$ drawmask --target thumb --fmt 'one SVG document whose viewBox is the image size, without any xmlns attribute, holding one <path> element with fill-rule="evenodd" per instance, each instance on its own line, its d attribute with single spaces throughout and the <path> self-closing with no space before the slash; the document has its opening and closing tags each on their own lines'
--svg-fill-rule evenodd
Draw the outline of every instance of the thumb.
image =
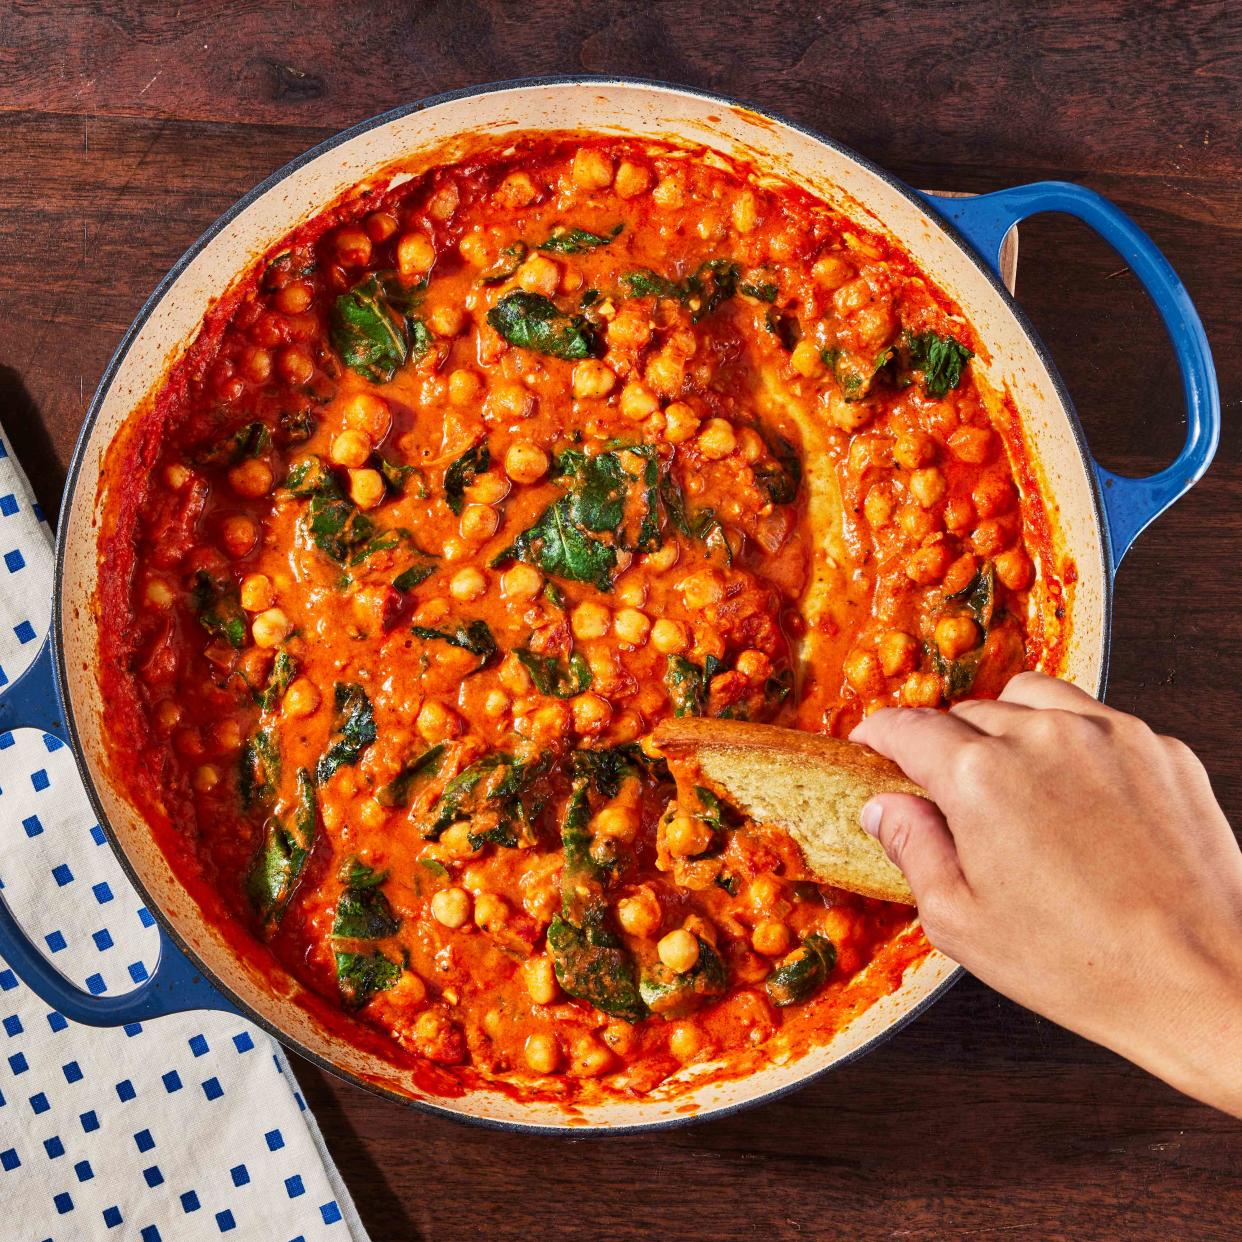
<svg viewBox="0 0 1242 1242">
<path fill-rule="evenodd" d="M 945 898 L 965 883 L 953 838 L 943 815 L 935 804 L 924 798 L 912 794 L 890 793 L 874 796 L 861 811 L 861 823 L 864 830 L 877 838 L 891 861 L 903 872 L 920 907 L 927 901 Z"/>
</svg>

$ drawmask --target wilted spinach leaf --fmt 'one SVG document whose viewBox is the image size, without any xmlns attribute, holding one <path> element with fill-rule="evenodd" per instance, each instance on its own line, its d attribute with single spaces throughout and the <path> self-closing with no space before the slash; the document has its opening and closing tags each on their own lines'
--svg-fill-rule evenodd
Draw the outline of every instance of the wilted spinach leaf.
<svg viewBox="0 0 1242 1242">
<path fill-rule="evenodd" d="M 316 492 L 311 498 L 302 519 L 303 529 L 312 543 L 334 561 L 344 564 L 359 547 L 368 543 L 374 535 L 374 523 L 348 499 L 342 496 Z"/>
<path fill-rule="evenodd" d="M 479 283 L 488 286 L 501 283 L 515 275 L 528 253 L 528 248 L 525 242 L 519 240 L 501 250 L 497 261 L 480 274 Z"/>
<path fill-rule="evenodd" d="M 234 431 L 208 448 L 195 453 L 192 459 L 196 465 L 231 466 L 244 459 L 262 455 L 271 449 L 271 430 L 263 421 L 252 421 Z"/>
<path fill-rule="evenodd" d="M 270 804 L 275 800 L 279 783 L 281 765 L 279 752 L 274 731 L 268 728 L 259 728 L 242 748 L 239 760 L 239 791 L 244 809 L 255 803 Z"/>
<path fill-rule="evenodd" d="M 491 458 L 489 448 L 485 439 L 480 439 L 446 469 L 444 484 L 446 500 L 452 512 L 456 515 L 460 515 L 463 509 L 465 488 L 490 467 Z"/>
<path fill-rule="evenodd" d="M 377 735 L 372 706 L 368 696 L 360 685 L 349 683 L 336 683 L 334 693 L 336 714 L 333 731 L 327 748 L 319 760 L 316 775 L 320 784 L 326 783 L 341 766 L 356 764 L 363 749 L 375 741 Z"/>
<path fill-rule="evenodd" d="M 603 926 L 601 919 L 593 918 L 581 929 L 559 915 L 555 915 L 547 932 L 547 944 L 552 957 L 557 980 L 568 995 L 585 1001 L 606 1014 L 632 1022 L 640 1020 L 647 1012 L 635 982 L 636 969 L 633 959 L 617 937 Z"/>
<path fill-rule="evenodd" d="M 240 604 L 238 588 L 231 580 L 213 578 L 205 569 L 196 573 L 192 597 L 198 619 L 204 630 L 213 637 L 221 639 L 238 650 L 246 645 L 247 623 Z"/>
<path fill-rule="evenodd" d="M 389 808 L 407 805 L 415 788 L 438 773 L 446 746 L 442 742 L 430 748 L 406 764 L 394 778 L 376 791 L 375 798 L 381 805 Z"/>
<path fill-rule="evenodd" d="M 568 699 L 589 689 L 593 679 L 589 664 L 581 653 L 575 652 L 570 655 L 567 669 L 556 656 L 544 656 L 525 648 L 514 649 L 514 654 L 530 673 L 538 692 Z"/>
<path fill-rule="evenodd" d="M 297 802 L 291 814 L 270 817 L 264 828 L 264 840 L 247 878 L 247 891 L 252 903 L 264 922 L 274 923 L 279 921 L 293 893 L 314 843 L 317 814 L 314 784 L 310 774 L 305 768 L 297 773 Z"/>
<path fill-rule="evenodd" d="M 390 302 L 390 288 L 378 274 L 372 274 L 335 300 L 331 317 L 330 336 L 332 345 L 347 366 L 373 383 L 387 383 L 410 356 L 412 340 L 411 328 L 406 314 Z"/>
<path fill-rule="evenodd" d="M 942 397 L 960 384 L 964 365 L 974 356 L 973 352 L 952 336 L 944 336 L 929 330 L 916 334 L 905 332 L 904 343 L 909 352 L 912 366 L 923 372 L 923 387 L 926 394 L 934 398 Z"/>
<path fill-rule="evenodd" d="M 392 584 L 395 589 L 401 591 L 409 591 L 414 589 L 433 574 L 438 567 L 432 560 L 414 565 L 397 575 Z"/>
<path fill-rule="evenodd" d="M 506 845 L 518 845 L 519 836 L 528 837 L 531 823 L 542 805 L 532 799 L 533 785 L 548 769 L 549 763 L 546 759 L 527 763 L 519 762 L 508 752 L 492 752 L 466 768 L 447 784 L 435 808 L 434 816 L 423 833 L 425 839 L 437 839 L 446 827 L 463 819 L 496 819 L 493 827 L 470 834 L 470 839 Z"/>
<path fill-rule="evenodd" d="M 287 649 L 282 647 L 277 653 L 266 685 L 262 693 L 257 696 L 257 701 L 262 712 L 268 712 L 274 709 L 281 699 L 296 675 L 297 669 L 297 662 L 290 654 Z"/>
<path fill-rule="evenodd" d="M 616 552 L 612 546 L 589 536 L 573 520 L 570 495 L 565 495 L 547 508 L 532 526 L 518 536 L 510 546 L 492 560 L 493 567 L 510 560 L 522 560 L 536 565 L 546 573 L 571 580 L 589 582 L 602 591 L 611 591 L 611 576 L 616 564 Z"/>
<path fill-rule="evenodd" d="M 335 938 L 374 940 L 394 935 L 400 927 L 400 920 L 394 916 L 390 903 L 375 881 L 346 888 L 339 897 L 332 932 Z"/>
<path fill-rule="evenodd" d="M 767 282 L 742 282 L 737 286 L 740 292 L 745 295 L 761 302 L 770 303 L 774 302 L 779 292 L 779 288 L 775 283 Z"/>
<path fill-rule="evenodd" d="M 704 666 L 699 666 L 682 655 L 669 655 L 664 680 L 674 707 L 674 714 L 679 717 L 690 715 L 702 715 L 706 708 L 711 680 L 723 665 L 713 655 L 706 658 Z"/>
<path fill-rule="evenodd" d="M 376 950 L 369 954 L 336 951 L 335 958 L 338 982 L 345 1003 L 354 1008 L 362 1007 L 377 993 L 391 989 L 398 982 L 402 967 Z"/>
<path fill-rule="evenodd" d="M 578 228 L 554 230 L 552 235 L 544 242 L 537 246 L 537 250 L 566 254 L 577 254 L 610 244 L 624 230 L 624 223 L 619 223 L 606 235 L 597 234 Z"/>
<path fill-rule="evenodd" d="M 830 940 L 818 933 L 810 933 L 802 943 L 779 963 L 769 976 L 766 985 L 769 998 L 776 1007 L 785 1007 L 806 1000 L 823 986 L 836 964 L 836 947 Z"/>
<path fill-rule="evenodd" d="M 651 1012 L 666 1019 L 684 1017 L 707 1001 L 723 994 L 728 988 L 728 970 L 719 954 L 707 941 L 698 937 L 699 956 L 695 965 L 688 971 L 676 972 L 667 967 L 658 958 L 644 968 L 639 983 L 640 996 Z"/>
<path fill-rule="evenodd" d="M 571 360 L 588 358 L 595 350 L 597 342 L 591 324 L 581 316 L 571 316 L 562 311 L 545 296 L 518 290 L 505 295 L 487 315 L 487 322 L 511 344 L 562 359 Z"/>
<path fill-rule="evenodd" d="M 416 637 L 428 641 L 439 640 L 472 653 L 480 658 L 479 669 L 487 665 L 498 652 L 498 648 L 487 622 L 480 620 L 474 620 L 449 631 L 421 626 L 413 626 L 411 631 Z"/>
<path fill-rule="evenodd" d="M 777 433 L 758 429 L 773 458 L 770 462 L 757 463 L 752 468 L 756 482 L 766 493 L 773 504 L 788 504 L 795 500 L 802 476 L 802 465 L 797 451 L 792 443 Z"/>
</svg>

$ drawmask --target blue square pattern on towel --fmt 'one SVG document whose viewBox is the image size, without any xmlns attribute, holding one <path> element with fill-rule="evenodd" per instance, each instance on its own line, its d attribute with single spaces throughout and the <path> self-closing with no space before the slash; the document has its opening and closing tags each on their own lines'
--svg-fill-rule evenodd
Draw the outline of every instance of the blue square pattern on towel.
<svg viewBox="0 0 1242 1242">
<path fill-rule="evenodd" d="M 0 1076 L 25 1088 L 0 1097 L 0 1116 L 9 1117 L 0 1148 L 0 1183 L 4 1202 L 21 1205 L 30 1238 L 96 1237 L 177 1240 L 202 1237 L 349 1238 L 342 1206 L 302 1121 L 294 1081 L 273 1058 L 274 1046 L 231 1015 L 200 1012 L 107 1029 L 79 1027 L 24 988 L 0 959 Z M 71 981 L 93 994 L 121 994 L 150 978 L 160 949 L 157 925 L 120 870 L 78 787 L 71 754 L 38 733 L 19 731 L 0 744 L 0 856 L 4 856 L 4 896 L 29 933 Z M 15 619 L 0 627 L 0 660 L 13 674 L 21 670 Z M 174 1138 L 193 1132 L 193 1150 Z M 205 1224 L 191 1234 L 183 1222 Z"/>
</svg>

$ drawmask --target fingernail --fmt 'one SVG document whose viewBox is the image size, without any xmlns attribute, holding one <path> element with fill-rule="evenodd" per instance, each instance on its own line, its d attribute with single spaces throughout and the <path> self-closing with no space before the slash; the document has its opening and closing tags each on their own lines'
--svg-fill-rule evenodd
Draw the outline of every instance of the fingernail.
<svg viewBox="0 0 1242 1242">
<path fill-rule="evenodd" d="M 882 806 L 873 800 L 864 806 L 861 813 L 861 827 L 870 835 L 877 836 L 883 815 Z"/>
</svg>

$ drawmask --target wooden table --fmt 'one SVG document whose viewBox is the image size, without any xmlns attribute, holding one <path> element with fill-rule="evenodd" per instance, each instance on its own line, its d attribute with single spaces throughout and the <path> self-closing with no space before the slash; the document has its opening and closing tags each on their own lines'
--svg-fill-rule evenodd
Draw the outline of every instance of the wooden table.
<svg viewBox="0 0 1242 1242">
<path fill-rule="evenodd" d="M 71 448 L 91 393 L 121 334 L 164 271 L 211 220 L 269 172 L 328 134 L 393 105 L 437 92 L 519 74 L 616 72 L 675 80 L 751 99 L 845 142 L 913 183 L 977 192 L 1050 176 L 1076 179 L 1113 197 L 1156 239 L 1186 282 L 1212 337 L 1226 408 L 1225 442 L 1210 476 L 1136 545 L 1118 576 L 1110 701 L 1187 740 L 1203 756 L 1231 818 L 1242 824 L 1242 626 L 1242 450 L 1231 421 L 1242 409 L 1242 152 L 1237 125 L 1242 18 L 1230 2 L 1111 5 L 1097 0 L 867 5 L 685 0 L 622 6 L 583 1 L 307 4 L 65 2 L 0 7 L 0 414 L 47 510 L 55 513 Z M 1038 1238 L 1222 1238 L 1242 1235 L 1242 1127 L 967 980 L 916 1024 L 867 1058 L 781 1103 L 733 1118 L 635 1140 L 535 1140 L 472 1129 L 401 1110 L 298 1063 L 307 1094 L 374 1238 L 902 1237 L 1027 1235 Z M 1101 461 L 1124 472 L 1150 473 L 1172 458 L 1183 432 L 1175 365 L 1156 318 L 1128 269 L 1082 227 L 1059 217 L 1024 225 L 1018 291 L 1063 369 Z"/>
</svg>

